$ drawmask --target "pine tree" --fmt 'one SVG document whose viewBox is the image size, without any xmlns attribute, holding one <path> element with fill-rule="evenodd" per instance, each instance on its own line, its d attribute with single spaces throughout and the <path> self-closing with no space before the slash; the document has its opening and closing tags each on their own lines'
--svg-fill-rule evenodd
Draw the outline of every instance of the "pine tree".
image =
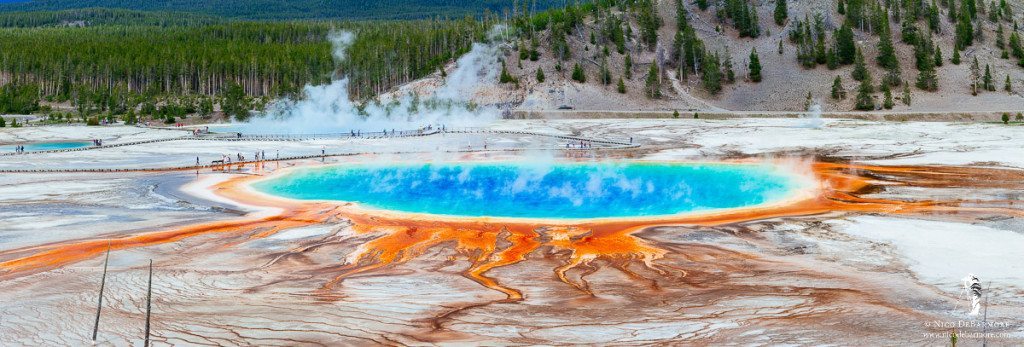
<svg viewBox="0 0 1024 347">
<path fill-rule="evenodd" d="M 1010 76 L 1007 74 L 1005 79 L 1004 90 L 1005 91 L 1009 93 L 1013 93 L 1013 89 Z"/>
<path fill-rule="evenodd" d="M 610 72 L 607 66 L 607 59 L 603 57 L 602 58 L 601 64 L 599 72 L 599 79 L 602 84 L 606 85 L 610 85 L 612 82 L 612 77 Z"/>
<path fill-rule="evenodd" d="M 776 0 L 776 4 L 774 12 L 774 20 L 777 25 L 782 26 L 784 25 L 786 20 L 788 17 L 787 0 Z"/>
<path fill-rule="evenodd" d="M 826 54 L 826 65 L 829 70 L 836 70 L 839 66 L 839 60 L 838 56 L 836 52 L 833 48 L 829 48 L 828 52 Z"/>
<path fill-rule="evenodd" d="M 851 27 L 845 22 L 842 27 L 835 33 L 836 48 L 840 64 L 845 65 L 853 63 L 856 59 L 857 49 L 854 39 L 854 35 Z"/>
<path fill-rule="evenodd" d="M 888 20 L 884 21 L 880 30 L 880 39 L 878 45 L 878 54 L 876 61 L 880 67 L 890 70 L 898 66 L 898 59 L 895 54 L 895 49 L 892 41 L 891 32 L 889 29 Z"/>
<path fill-rule="evenodd" d="M 759 57 L 757 53 L 756 48 L 753 48 L 750 54 L 748 67 L 749 71 L 749 77 L 751 81 L 757 83 L 762 81 L 761 66 L 759 61 Z M 777 0 L 781 2 L 784 2 L 784 0 Z"/>
<path fill-rule="evenodd" d="M 718 54 L 712 55 L 705 53 L 703 61 L 702 74 L 702 82 L 705 89 L 712 94 L 716 94 L 721 91 L 721 79 L 722 79 Z"/>
<path fill-rule="evenodd" d="M 620 77 L 618 81 L 617 88 L 617 92 L 621 94 L 625 94 L 627 90 L 626 91 L 626 87 L 622 78 Z"/>
<path fill-rule="evenodd" d="M 894 107 L 894 103 L 893 96 L 891 92 L 891 90 L 888 85 L 885 85 L 884 90 L 884 96 L 883 107 L 886 109 L 891 109 Z"/>
<path fill-rule="evenodd" d="M 545 80 L 545 75 L 543 71 L 539 66 L 536 72 L 536 79 L 538 83 L 543 83 Z"/>
<path fill-rule="evenodd" d="M 653 99 L 658 99 L 661 97 L 660 84 L 660 79 L 659 70 L 656 63 L 652 63 L 645 80 L 645 94 L 648 98 Z"/>
<path fill-rule="evenodd" d="M 865 78 L 861 83 L 858 89 L 858 93 L 856 97 L 856 102 L 855 107 L 857 110 L 868 111 L 873 110 L 875 106 L 872 96 L 873 91 L 873 87 L 870 82 L 871 78 Z"/>
<path fill-rule="evenodd" d="M 960 54 L 958 49 L 954 48 L 954 52 L 952 57 L 951 59 L 951 63 L 955 64 L 953 65 L 958 65 L 961 63 L 961 59 Z"/>
<path fill-rule="evenodd" d="M 585 73 L 583 69 L 580 65 L 579 63 L 575 63 L 572 71 L 571 78 L 573 80 L 580 83 L 585 83 L 586 81 L 586 77 Z"/>
<path fill-rule="evenodd" d="M 735 73 L 733 69 L 733 66 L 731 58 L 731 54 L 727 49 L 723 63 L 723 68 L 726 82 L 731 84 L 735 82 Z"/>
<path fill-rule="evenodd" d="M 934 66 L 940 67 L 943 66 L 943 61 L 942 52 L 940 47 L 936 46 L 935 49 L 934 57 L 933 58 L 933 62 Z"/>
<path fill-rule="evenodd" d="M 836 76 L 832 86 L 831 93 L 832 98 L 838 100 L 846 98 L 846 92 L 842 84 L 841 76 Z"/>
<path fill-rule="evenodd" d="M 1000 23 L 997 28 L 996 33 L 996 40 L 995 44 L 998 49 L 1003 50 L 1006 48 L 1005 37 L 1004 31 L 1002 23 Z"/>
<path fill-rule="evenodd" d="M 864 81 L 864 79 L 870 77 L 864 59 L 863 55 L 859 49 L 856 51 L 854 64 L 855 64 L 852 74 L 853 79 L 857 81 Z"/>
<path fill-rule="evenodd" d="M 633 65 L 631 55 L 626 55 L 624 58 L 624 73 L 623 73 L 626 79 L 632 79 L 632 71 Z"/>
<path fill-rule="evenodd" d="M 502 62 L 501 65 L 502 66 L 500 74 L 499 81 L 501 83 L 510 83 L 514 82 L 514 78 L 512 77 L 508 71 L 504 62 Z"/>
<path fill-rule="evenodd" d="M 955 43 L 959 49 L 972 45 L 974 40 L 974 30 L 970 13 L 963 11 L 957 24 L 955 32 Z"/>
<path fill-rule="evenodd" d="M 985 72 L 983 78 L 984 88 L 988 91 L 995 91 L 995 87 L 993 82 L 993 78 L 991 72 L 990 67 L 987 63 L 985 67 Z"/>
</svg>

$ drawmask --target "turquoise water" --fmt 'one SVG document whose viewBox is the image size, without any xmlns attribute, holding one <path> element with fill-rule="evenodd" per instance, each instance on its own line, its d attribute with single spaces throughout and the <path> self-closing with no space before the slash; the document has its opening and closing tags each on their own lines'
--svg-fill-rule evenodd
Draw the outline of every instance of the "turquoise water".
<svg viewBox="0 0 1024 347">
<path fill-rule="evenodd" d="M 42 142 L 23 144 L 26 152 L 57 150 L 79 148 L 90 146 L 93 144 L 89 141 L 63 141 L 61 142 Z M 17 145 L 5 145 L 0 147 L 0 152 L 14 152 Z"/>
<path fill-rule="evenodd" d="M 256 183 L 255 189 L 271 194 L 300 200 L 334 200 L 354 202 L 373 208 L 438 215 L 577 219 L 615 217 L 654 216 L 756 205 L 784 198 L 801 186 L 795 177 L 773 166 L 757 165 L 639 163 L 569 163 L 549 165 L 534 165 L 519 163 L 465 163 L 457 164 L 346 165 L 299 169 L 277 178 Z"/>
</svg>

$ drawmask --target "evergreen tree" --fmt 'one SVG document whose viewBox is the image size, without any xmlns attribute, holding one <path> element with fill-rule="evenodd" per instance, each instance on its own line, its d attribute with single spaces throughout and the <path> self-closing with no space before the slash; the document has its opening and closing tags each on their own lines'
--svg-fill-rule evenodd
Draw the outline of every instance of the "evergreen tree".
<svg viewBox="0 0 1024 347">
<path fill-rule="evenodd" d="M 974 35 L 974 30 L 970 13 L 963 11 L 957 24 L 955 32 L 955 43 L 959 49 L 973 45 Z"/>
<path fill-rule="evenodd" d="M 990 67 L 987 63 L 985 67 L 985 72 L 983 78 L 984 88 L 988 91 L 995 91 L 995 87 L 993 82 L 993 78 L 991 72 Z"/>
<path fill-rule="evenodd" d="M 585 73 L 583 69 L 580 65 L 579 63 L 575 63 L 571 74 L 571 79 L 574 81 L 581 83 L 585 83 L 586 81 L 586 77 Z"/>
<path fill-rule="evenodd" d="M 939 10 L 935 0 L 932 0 L 932 4 L 929 6 L 928 13 L 928 20 L 929 30 L 934 33 L 938 33 L 940 28 L 940 19 Z"/>
<path fill-rule="evenodd" d="M 939 67 L 943 66 L 943 59 L 942 54 L 941 47 L 936 46 L 935 49 L 933 60 L 933 65 Z"/>
<path fill-rule="evenodd" d="M 961 62 L 961 58 L 958 49 L 954 48 L 954 52 L 952 57 L 951 59 L 951 63 L 953 63 L 955 65 L 959 65 Z"/>
<path fill-rule="evenodd" d="M 1011 93 L 1013 92 L 1013 89 L 1010 76 L 1008 75 L 1006 75 L 1004 87 L 1004 91 Z"/>
<path fill-rule="evenodd" d="M 632 79 L 632 71 L 633 65 L 631 55 L 626 55 L 624 58 L 624 71 L 623 73 L 626 79 Z"/>
<path fill-rule="evenodd" d="M 2 128 L 6 127 L 6 120 L 2 117 L 0 117 L 0 128 Z"/>
<path fill-rule="evenodd" d="M 641 40 L 645 43 L 649 50 L 653 51 L 657 45 L 658 39 L 658 30 L 662 25 L 661 19 L 658 15 L 657 10 L 652 0 L 639 0 L 637 4 L 637 20 L 640 27 L 641 35 Z"/>
<path fill-rule="evenodd" d="M 248 119 L 250 115 L 249 113 L 250 107 L 249 101 L 242 86 L 232 82 L 227 87 L 221 102 L 221 108 L 225 115 L 232 117 L 236 120 L 240 121 L 244 121 Z"/>
<path fill-rule="evenodd" d="M 872 96 L 873 91 L 873 87 L 870 82 L 871 79 L 869 75 L 868 77 L 861 81 L 856 98 L 856 102 L 855 107 L 857 110 L 868 111 L 873 110 L 875 106 Z"/>
<path fill-rule="evenodd" d="M 620 77 L 618 81 L 617 88 L 617 92 L 621 94 L 625 94 L 627 90 L 624 82 L 622 78 Z"/>
<path fill-rule="evenodd" d="M 702 11 L 708 10 L 709 4 L 708 0 L 696 0 L 697 7 Z"/>
<path fill-rule="evenodd" d="M 502 66 L 499 78 L 499 82 L 502 83 L 510 83 L 514 82 L 514 79 L 509 73 L 504 62 L 502 62 L 501 65 Z"/>
<path fill-rule="evenodd" d="M 938 82 L 934 65 L 931 59 L 926 59 L 924 64 L 920 68 L 916 86 L 922 90 L 935 91 L 938 89 Z"/>
<path fill-rule="evenodd" d="M 854 68 L 852 72 L 852 76 L 854 80 L 859 81 L 863 81 L 870 76 L 865 63 L 863 55 L 859 49 L 856 52 L 855 57 Z"/>
<path fill-rule="evenodd" d="M 539 66 L 538 69 L 536 71 L 536 79 L 538 83 L 544 83 L 545 79 L 545 75 L 543 71 Z"/>
<path fill-rule="evenodd" d="M 601 64 L 599 72 L 599 79 L 602 84 L 606 85 L 610 85 L 612 82 L 612 77 L 610 72 L 607 66 L 607 59 L 603 57 L 602 58 Z"/>
<path fill-rule="evenodd" d="M 826 65 L 829 70 L 836 70 L 839 66 L 839 59 L 835 49 L 830 48 L 826 54 Z"/>
<path fill-rule="evenodd" d="M 718 54 L 712 55 L 704 53 L 703 65 L 701 70 L 702 74 L 702 82 L 705 89 L 712 94 L 716 94 L 721 91 L 721 79 L 722 79 Z"/>
<path fill-rule="evenodd" d="M 846 98 L 846 92 L 842 84 L 841 76 L 836 76 L 832 86 L 831 93 L 832 98 L 838 100 Z"/>
<path fill-rule="evenodd" d="M 788 17 L 787 0 L 776 0 L 776 5 L 774 11 L 774 20 L 777 25 L 782 26 L 784 25 L 786 20 Z"/>
<path fill-rule="evenodd" d="M 894 106 L 894 102 L 890 87 L 888 85 L 884 85 L 884 96 L 883 107 L 886 109 L 892 109 Z"/>
<path fill-rule="evenodd" d="M 648 98 L 653 99 L 659 99 L 661 95 L 660 77 L 659 70 L 656 63 L 652 63 L 645 80 L 645 94 Z"/>
<path fill-rule="evenodd" d="M 847 23 L 844 23 L 842 27 L 835 33 L 836 48 L 840 64 L 845 65 L 853 63 L 856 58 L 857 50 L 852 29 Z"/>
<path fill-rule="evenodd" d="M 1003 26 L 1001 22 L 997 27 L 996 34 L 996 40 L 995 44 L 998 49 L 1003 50 L 1006 48 L 1005 36 Z"/>
<path fill-rule="evenodd" d="M 748 67 L 750 80 L 757 83 L 762 81 L 761 66 L 759 61 L 759 57 L 757 53 L 756 48 L 753 48 L 750 54 Z M 785 1 L 783 0 L 777 0 L 780 1 Z"/>
<path fill-rule="evenodd" d="M 888 20 L 884 21 L 880 30 L 880 39 L 878 45 L 878 54 L 876 61 L 880 67 L 889 70 L 898 67 L 898 59 L 896 56 L 892 40 L 891 33 L 889 29 Z"/>
</svg>

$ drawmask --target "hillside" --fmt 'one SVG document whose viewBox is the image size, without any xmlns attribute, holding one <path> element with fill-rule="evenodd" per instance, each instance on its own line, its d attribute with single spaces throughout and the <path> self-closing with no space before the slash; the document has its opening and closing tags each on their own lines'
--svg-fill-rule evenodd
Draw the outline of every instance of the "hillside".
<svg viewBox="0 0 1024 347">
<path fill-rule="evenodd" d="M 536 20 L 523 31 L 534 32 L 515 44 L 529 51 L 536 50 L 537 59 L 517 54 L 515 47 L 505 56 L 508 71 L 517 81 L 517 86 L 505 85 L 522 103 L 520 109 L 552 109 L 566 105 L 581 110 L 771 110 L 788 111 L 806 109 L 808 94 L 827 111 L 848 111 L 857 109 L 857 96 L 861 83 L 853 79 L 854 64 L 837 64 L 831 68 L 824 62 L 803 64 L 799 52 L 821 40 L 822 52 L 831 52 L 837 44 L 835 36 L 849 15 L 839 14 L 837 1 L 788 1 L 788 16 L 780 26 L 773 21 L 775 1 L 725 1 L 742 4 L 757 13 L 759 32 L 757 37 L 742 37 L 735 20 L 721 14 L 728 11 L 711 3 L 705 10 L 699 9 L 698 2 L 680 2 L 686 11 L 680 12 L 674 1 L 622 3 L 606 2 L 580 12 L 579 22 L 567 30 L 546 23 L 539 31 Z M 1020 65 L 1024 52 L 1014 48 L 1012 36 L 1020 36 L 1021 1 L 1007 1 L 1005 7 L 996 2 L 985 6 L 998 8 L 996 16 L 980 6 L 971 20 L 974 42 L 959 49 L 961 64 L 952 64 L 958 23 L 950 20 L 949 7 L 936 2 L 937 26 L 929 31 L 929 2 L 906 1 L 887 9 L 884 2 L 862 1 L 866 19 L 852 29 L 854 45 L 861 51 L 871 76 L 870 109 L 881 109 L 886 106 L 884 88 L 890 89 L 893 111 L 1014 110 L 1024 106 L 1024 69 Z M 708 91 L 702 62 L 681 79 L 678 59 L 672 55 L 675 34 L 679 29 L 678 13 L 682 13 L 707 57 L 719 56 L 717 63 L 721 91 Z M 915 44 L 904 42 L 904 32 L 916 30 L 926 53 L 933 58 L 936 49 L 942 52 L 941 66 L 934 66 L 936 89 L 918 87 L 919 70 L 915 58 Z M 887 14 L 895 64 L 886 67 L 877 62 L 881 27 L 868 23 Z M 656 39 L 644 43 L 643 5 L 649 3 L 660 20 Z M 790 37 L 803 21 L 822 28 L 820 37 L 815 33 L 806 46 Z M 973 95 L 971 66 L 975 58 L 979 61 L 978 84 L 983 82 L 986 66 L 990 70 L 992 90 L 979 89 L 977 96 Z M 660 97 L 649 97 L 645 91 L 648 69 L 657 63 Z M 756 48 L 762 69 L 760 82 L 752 82 L 748 76 L 749 54 Z M 627 35 L 621 54 L 607 28 L 618 21 Z M 838 75 L 846 98 L 833 99 L 830 91 Z M 578 64 L 584 72 L 586 83 L 573 80 L 573 67 Z M 610 75 L 610 84 L 600 83 L 603 63 Z M 727 82 L 727 60 L 731 60 L 735 82 Z M 997 47 L 997 29 L 1002 28 L 1002 49 Z M 554 9 L 550 18 L 571 16 Z M 544 71 L 545 82 L 537 82 L 537 69 Z M 621 76 L 626 93 L 619 93 L 617 83 Z M 627 56 L 632 60 L 632 69 L 626 72 Z M 1004 90 L 1007 77 L 1010 81 L 1011 91 Z M 957 9 L 967 6 L 957 0 L 954 5 Z M 845 1 L 845 7 L 852 7 L 855 1 Z M 879 83 L 888 75 L 891 83 Z M 896 18 L 898 11 L 906 18 Z M 558 59 L 560 49 L 564 58 Z"/>
<path fill-rule="evenodd" d="M 0 2 L 0 12 L 23 11 L 47 11 L 89 8 L 107 8 L 149 11 L 167 11 L 197 13 L 236 19 L 267 19 L 271 20 L 290 19 L 418 19 L 441 17 L 479 16 L 486 11 L 501 13 L 513 6 L 513 0 L 393 0 L 373 1 L 351 0 L 176 0 L 169 1 L 156 0 L 9 0 Z M 546 8 L 550 2 L 540 1 L 536 6 L 540 9 Z"/>
</svg>

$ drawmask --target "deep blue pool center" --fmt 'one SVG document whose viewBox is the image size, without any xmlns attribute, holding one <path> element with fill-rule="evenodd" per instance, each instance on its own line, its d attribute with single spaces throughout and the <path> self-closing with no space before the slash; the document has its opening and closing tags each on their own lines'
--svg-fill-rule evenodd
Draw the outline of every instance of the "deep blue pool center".
<svg viewBox="0 0 1024 347">
<path fill-rule="evenodd" d="M 354 202 L 369 208 L 450 216 L 573 219 L 658 216 L 760 205 L 785 198 L 801 187 L 801 179 L 789 172 L 773 165 L 665 163 L 631 162 L 537 164 L 513 162 L 499 163 L 451 163 L 376 165 L 366 164 L 344 165 L 297 169 L 282 176 L 255 183 L 255 188 L 265 193 L 301 200 L 332 200 Z"/>
</svg>

